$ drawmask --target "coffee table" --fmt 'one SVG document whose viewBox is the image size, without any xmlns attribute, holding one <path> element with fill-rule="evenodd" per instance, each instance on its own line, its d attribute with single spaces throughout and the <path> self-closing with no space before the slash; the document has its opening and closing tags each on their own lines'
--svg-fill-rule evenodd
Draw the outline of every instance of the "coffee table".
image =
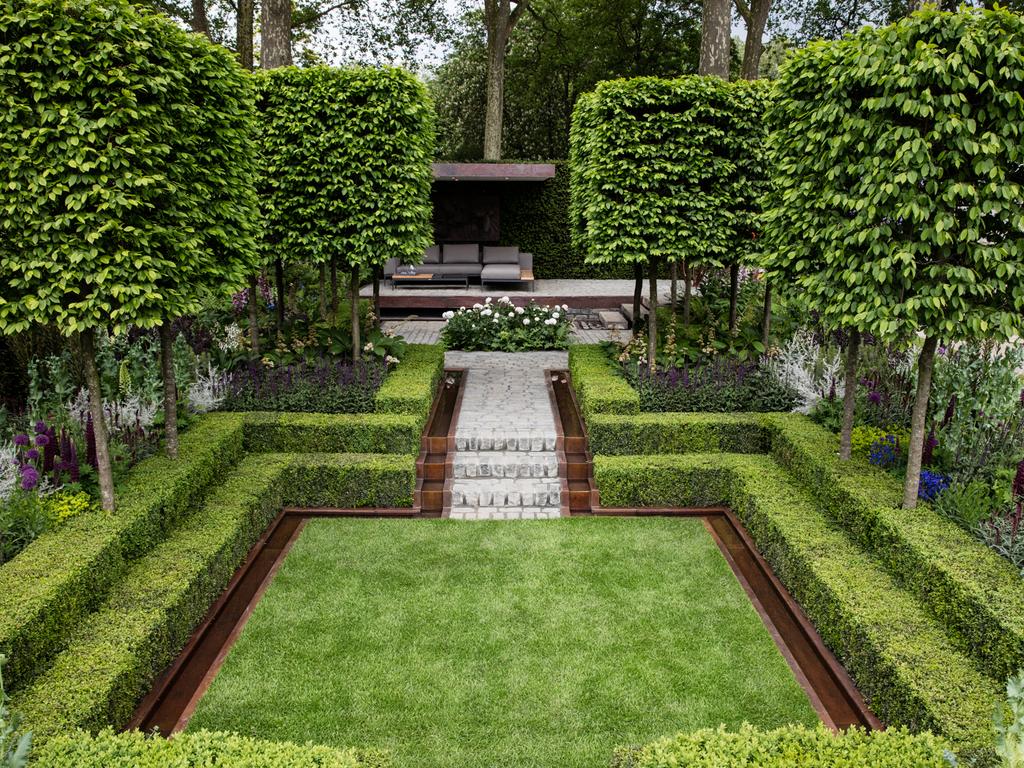
<svg viewBox="0 0 1024 768">
<path fill-rule="evenodd" d="M 426 288 L 444 286 L 457 286 L 468 287 L 468 277 L 464 275 L 457 275 L 439 274 L 424 272 L 418 272 L 414 274 L 394 274 L 391 279 L 392 287 L 413 288 Z"/>
</svg>

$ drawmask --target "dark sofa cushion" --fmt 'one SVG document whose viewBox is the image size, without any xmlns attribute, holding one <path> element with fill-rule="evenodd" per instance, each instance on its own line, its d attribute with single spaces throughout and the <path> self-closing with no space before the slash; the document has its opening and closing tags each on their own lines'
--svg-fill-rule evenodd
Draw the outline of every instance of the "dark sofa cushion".
<svg viewBox="0 0 1024 768">
<path fill-rule="evenodd" d="M 472 277 L 480 275 L 482 267 L 479 263 L 457 263 L 455 264 L 449 264 L 431 265 L 428 267 L 422 267 L 421 271 L 427 272 L 440 275 L 451 275 Z"/>
<path fill-rule="evenodd" d="M 432 245 L 425 250 L 422 264 L 439 264 L 441 261 L 441 250 L 439 245 Z"/>
<path fill-rule="evenodd" d="M 474 263 L 479 264 L 480 260 L 480 248 L 478 244 L 444 244 L 442 251 L 442 262 L 445 264 L 469 264 Z"/>
<path fill-rule="evenodd" d="M 485 246 L 483 249 L 483 265 L 498 264 L 519 264 L 519 251 L 517 247 L 513 246 Z"/>
</svg>

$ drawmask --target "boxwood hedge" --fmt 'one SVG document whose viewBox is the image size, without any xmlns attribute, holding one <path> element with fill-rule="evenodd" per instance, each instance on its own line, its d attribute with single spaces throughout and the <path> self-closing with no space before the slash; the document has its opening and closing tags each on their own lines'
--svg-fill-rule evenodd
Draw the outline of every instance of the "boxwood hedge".
<svg viewBox="0 0 1024 768">
<path fill-rule="evenodd" d="M 635 414 L 640 412 L 639 396 L 600 346 L 592 345 L 572 345 L 569 350 L 569 370 L 584 419 L 589 422 L 591 416 L 598 413 Z"/>
<path fill-rule="evenodd" d="M 415 482 L 415 466 L 411 456 L 266 454 L 247 457 L 228 475 L 197 512 L 187 517 L 159 546 L 133 564 L 99 608 L 75 627 L 67 647 L 29 687 L 15 695 L 15 707 L 39 741 L 74 728 L 97 729 L 127 722 L 139 698 L 163 668 L 170 663 L 271 520 L 284 505 L 410 506 Z"/>
<path fill-rule="evenodd" d="M 616 507 L 728 505 L 737 513 L 772 567 L 814 623 L 822 637 L 849 670 L 872 707 L 883 721 L 917 730 L 932 729 L 942 734 L 965 753 L 985 753 L 991 743 L 991 714 L 1001 697 L 999 683 L 982 673 L 949 638 L 944 627 L 882 567 L 829 522 L 817 501 L 768 456 L 727 454 L 688 454 L 684 455 L 595 457 L 595 476 L 603 505 Z"/>
<path fill-rule="evenodd" d="M 36 768 L 112 768 L 178 766 L 193 768 L 235 767 L 244 768 L 390 768 L 392 762 L 386 752 L 332 748 L 318 745 L 263 741 L 229 733 L 202 731 L 179 734 L 170 739 L 148 736 L 138 732 L 116 733 L 108 729 L 94 736 L 83 733 L 73 733 L 52 738 L 35 751 L 32 764 Z"/>
<path fill-rule="evenodd" d="M 657 413 L 642 413 L 635 415 L 594 414 L 587 421 L 590 450 L 596 454 L 617 455 L 707 452 L 751 453 L 766 453 L 770 448 L 771 430 L 757 414 Z"/>
<path fill-rule="evenodd" d="M 444 349 L 438 345 L 409 345 L 404 354 L 401 363 L 391 371 L 375 395 L 376 409 L 377 413 L 408 414 L 416 416 L 420 420 L 421 426 L 426 423 L 433 400 L 434 393 L 444 369 Z"/>
<path fill-rule="evenodd" d="M 905 729 L 867 732 L 856 728 L 837 733 L 820 726 L 814 729 L 796 725 L 765 732 L 747 725 L 736 732 L 708 729 L 661 739 L 650 744 L 616 750 L 611 768 L 747 768 L 755 765 L 759 768 L 848 768 L 867 766 L 874 768 L 949 768 L 942 752 L 947 748 L 943 741 L 929 734 L 911 734 Z"/>
</svg>

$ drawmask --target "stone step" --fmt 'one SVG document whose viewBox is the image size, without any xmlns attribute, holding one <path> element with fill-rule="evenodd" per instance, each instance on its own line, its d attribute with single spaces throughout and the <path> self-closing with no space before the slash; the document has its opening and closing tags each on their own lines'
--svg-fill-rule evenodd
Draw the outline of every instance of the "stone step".
<svg viewBox="0 0 1024 768">
<path fill-rule="evenodd" d="M 598 315 L 605 329 L 616 330 L 624 330 L 628 328 L 629 322 L 624 314 L 619 311 L 610 310 L 606 311 L 599 311 Z M 631 306 L 629 311 L 632 312 Z"/>
<path fill-rule="evenodd" d="M 491 430 L 457 431 L 455 437 L 456 451 L 461 452 L 492 451 L 537 453 L 556 450 L 556 435 L 552 431 Z M 514 419 L 514 414 L 509 414 L 509 420 Z M 550 404 L 545 402 L 545 406 L 550 408 Z"/>
<path fill-rule="evenodd" d="M 558 478 L 558 465 L 556 453 L 494 451 L 481 453 L 456 453 L 453 459 L 453 477 L 458 478 Z"/>
<path fill-rule="evenodd" d="M 458 520 L 507 520 L 530 519 L 556 519 L 561 516 L 560 509 L 556 507 L 522 507 L 482 508 L 461 506 L 463 507 L 453 507 L 450 512 L 450 518 Z"/>
<path fill-rule="evenodd" d="M 485 479 L 478 478 L 453 480 L 451 492 L 451 508 L 466 507 L 485 509 L 499 509 L 509 507 L 559 508 L 561 504 L 561 481 L 554 479 Z"/>
</svg>

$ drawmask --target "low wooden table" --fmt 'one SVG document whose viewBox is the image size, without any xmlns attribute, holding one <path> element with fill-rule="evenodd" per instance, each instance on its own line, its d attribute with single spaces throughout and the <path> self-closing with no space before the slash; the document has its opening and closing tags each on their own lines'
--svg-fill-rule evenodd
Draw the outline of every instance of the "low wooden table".
<svg viewBox="0 0 1024 768">
<path fill-rule="evenodd" d="M 468 277 L 464 275 L 449 275 L 424 272 L 418 272 L 414 274 L 394 274 L 391 278 L 392 287 L 413 288 L 423 288 L 436 287 L 444 285 L 468 287 Z"/>
<path fill-rule="evenodd" d="M 489 279 L 485 281 L 489 285 L 498 284 L 509 285 L 507 284 L 517 285 L 523 283 L 527 284 L 531 292 L 535 289 L 535 281 L 534 274 L 532 269 L 521 269 L 520 274 L 518 278 L 509 278 Z"/>
</svg>

